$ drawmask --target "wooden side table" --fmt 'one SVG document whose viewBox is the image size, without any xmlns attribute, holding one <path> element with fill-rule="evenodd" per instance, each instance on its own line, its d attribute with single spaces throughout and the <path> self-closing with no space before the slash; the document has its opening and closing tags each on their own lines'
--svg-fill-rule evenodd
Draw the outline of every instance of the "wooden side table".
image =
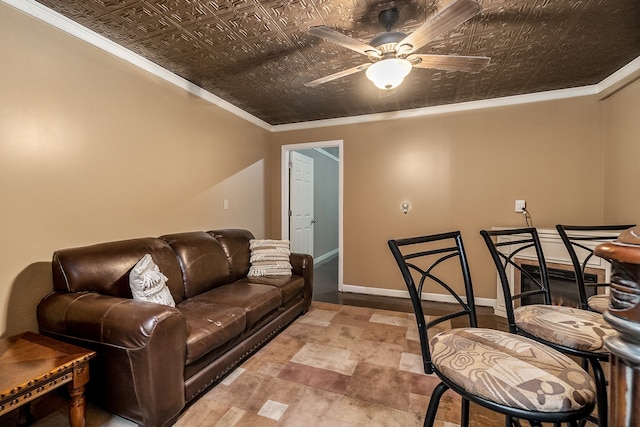
<svg viewBox="0 0 640 427">
<path fill-rule="evenodd" d="M 0 415 L 4 414 L 19 408 L 37 398 L 65 384 L 69 387 L 70 405 L 69 411 L 71 427 L 83 427 L 85 420 L 85 405 L 84 390 L 89 378 L 89 366 L 88 361 L 97 353 L 41 335 L 30 332 L 26 332 L 12 337 L 0 340 Z"/>
</svg>

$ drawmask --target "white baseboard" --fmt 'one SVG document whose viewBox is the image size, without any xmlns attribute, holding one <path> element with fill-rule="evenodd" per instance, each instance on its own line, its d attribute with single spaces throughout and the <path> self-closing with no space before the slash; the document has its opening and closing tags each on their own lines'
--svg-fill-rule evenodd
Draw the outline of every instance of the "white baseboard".
<svg viewBox="0 0 640 427">
<path fill-rule="evenodd" d="M 339 248 L 337 248 L 333 250 L 317 257 L 314 257 L 314 266 L 316 266 L 322 263 L 323 262 L 328 260 L 336 256 L 338 256 L 339 252 Z"/>
<path fill-rule="evenodd" d="M 409 298 L 409 294 L 408 291 L 378 288 L 365 287 L 345 284 L 341 286 L 339 290 L 343 292 L 347 292 L 370 295 L 394 297 L 399 298 Z M 455 299 L 449 295 L 430 293 L 426 293 L 422 295 L 422 300 L 429 301 L 451 303 L 456 303 Z M 475 302 L 477 306 L 495 307 L 496 303 L 496 299 L 484 298 L 479 298 L 475 297 Z M 461 298 L 466 301 L 466 296 Z"/>
</svg>

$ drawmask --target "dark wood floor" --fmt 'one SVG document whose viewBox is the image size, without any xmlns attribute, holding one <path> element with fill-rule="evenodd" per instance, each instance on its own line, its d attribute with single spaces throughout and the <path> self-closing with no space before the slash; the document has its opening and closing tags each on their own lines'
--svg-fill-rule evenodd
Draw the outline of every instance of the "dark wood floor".
<svg viewBox="0 0 640 427">
<path fill-rule="evenodd" d="M 313 300 L 345 305 L 349 305 L 404 312 L 413 312 L 413 308 L 409 298 L 398 298 L 383 296 L 338 292 L 338 258 L 334 257 L 314 267 L 314 283 Z M 507 330 L 506 319 L 493 315 L 493 307 L 476 306 L 479 327 Z M 423 312 L 433 315 L 443 315 L 456 309 L 457 305 L 438 302 L 423 301 Z"/>
</svg>

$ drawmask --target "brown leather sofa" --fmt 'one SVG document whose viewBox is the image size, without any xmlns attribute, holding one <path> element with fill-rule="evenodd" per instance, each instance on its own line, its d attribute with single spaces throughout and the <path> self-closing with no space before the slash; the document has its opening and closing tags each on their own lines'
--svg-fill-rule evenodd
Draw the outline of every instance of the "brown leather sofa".
<svg viewBox="0 0 640 427">
<path fill-rule="evenodd" d="M 205 232 L 191 232 L 105 243 L 56 251 L 53 256 L 53 291 L 39 303 L 37 313 L 40 333 L 97 351 L 97 356 L 92 362 L 87 394 L 88 398 L 111 412 L 144 426 L 164 426 L 173 424 L 185 406 L 226 375 L 261 346 L 309 308 L 312 296 L 313 262 L 311 255 L 290 254 L 293 275 L 281 277 L 247 277 L 250 265 L 249 240 L 254 237 L 249 231 L 231 229 Z M 148 252 L 167 279 L 167 283 L 177 307 L 133 300 L 129 284 L 129 271 Z"/>
</svg>

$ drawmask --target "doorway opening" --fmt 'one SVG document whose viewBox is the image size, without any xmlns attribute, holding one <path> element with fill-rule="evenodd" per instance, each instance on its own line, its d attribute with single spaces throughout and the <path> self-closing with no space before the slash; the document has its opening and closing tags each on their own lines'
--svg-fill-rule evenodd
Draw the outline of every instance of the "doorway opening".
<svg viewBox="0 0 640 427">
<path fill-rule="evenodd" d="M 322 271 L 335 276 L 337 271 L 337 277 L 331 277 L 329 281 L 335 289 L 331 290 L 337 293 L 343 289 L 343 258 L 342 254 L 343 242 L 343 140 L 334 140 L 286 145 L 282 146 L 281 195 L 281 222 L 282 238 L 291 240 L 293 248 L 308 244 L 310 238 L 313 243 L 311 253 L 314 257 L 314 266 L 318 266 L 318 272 Z M 316 159 L 311 168 L 317 179 L 312 179 L 314 190 L 313 200 L 309 201 L 295 181 L 292 181 L 292 159 L 299 158 L 298 153 Z M 310 203 L 314 212 L 311 217 L 295 214 L 292 208 L 298 209 L 300 204 L 307 205 Z M 319 286 L 324 279 L 323 274 L 317 277 Z M 302 238 L 305 242 L 293 242 L 297 238 Z M 292 233 L 291 228 L 293 221 L 297 221 Z M 329 209 L 334 203 L 338 205 Z"/>
</svg>

